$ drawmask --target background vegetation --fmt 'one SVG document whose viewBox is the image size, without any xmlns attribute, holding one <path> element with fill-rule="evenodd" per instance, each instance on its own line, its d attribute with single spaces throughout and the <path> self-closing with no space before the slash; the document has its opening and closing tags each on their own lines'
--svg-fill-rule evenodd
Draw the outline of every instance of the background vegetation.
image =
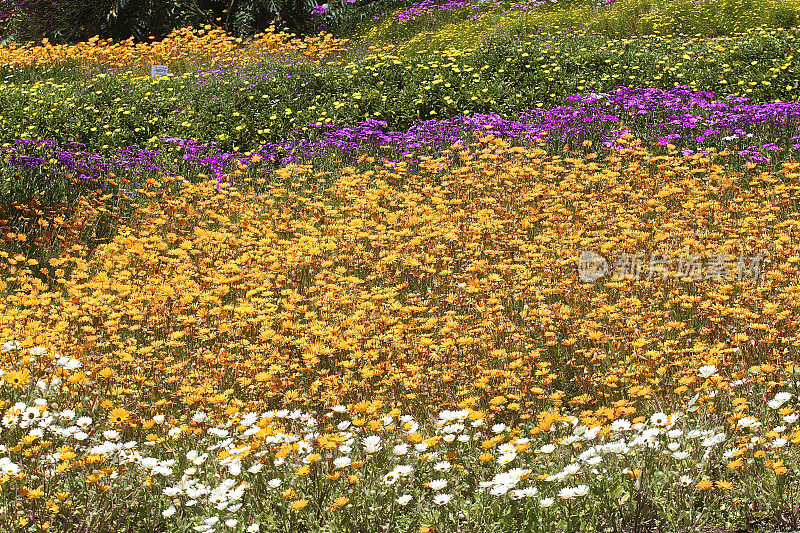
<svg viewBox="0 0 800 533">
<path fill-rule="evenodd" d="M 617 40 L 588 35 L 566 35 L 528 39 L 496 38 L 475 48 L 445 50 L 407 56 L 390 50 L 371 50 L 354 60 L 319 64 L 303 61 L 265 61 L 208 72 L 193 72 L 152 81 L 144 68 L 127 74 L 88 76 L 64 69 L 58 77 L 35 81 L 38 70 L 6 70 L 10 79 L 0 87 L 0 143 L 24 137 L 86 142 L 105 152 L 131 145 L 153 143 L 160 137 L 180 137 L 217 142 L 225 149 L 251 150 L 264 143 L 310 135 L 310 124 L 352 125 L 369 118 L 385 121 L 390 130 L 406 130 L 415 120 L 492 113 L 511 118 L 527 108 L 562 106 L 566 97 L 579 93 L 604 93 L 620 86 L 670 89 L 679 84 L 723 94 L 741 94 L 757 102 L 797 100 L 800 95 L 800 31 L 759 29 L 709 42 L 702 38 L 670 36 Z"/>
</svg>

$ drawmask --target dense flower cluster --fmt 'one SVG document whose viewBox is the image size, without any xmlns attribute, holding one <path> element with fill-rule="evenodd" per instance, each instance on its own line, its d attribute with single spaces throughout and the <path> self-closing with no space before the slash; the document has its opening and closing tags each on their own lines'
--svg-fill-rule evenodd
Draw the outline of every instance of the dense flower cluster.
<svg viewBox="0 0 800 533">
<path fill-rule="evenodd" d="M 108 392 L 139 402 L 224 405 L 235 391 L 246 402 L 286 401 L 309 405 L 351 401 L 361 397 L 447 406 L 474 394 L 484 407 L 507 411 L 512 418 L 543 404 L 682 393 L 696 382 L 695 368 L 713 363 L 737 380 L 752 372 L 781 373 L 797 340 L 796 307 L 791 295 L 796 274 L 794 240 L 786 231 L 797 210 L 797 163 L 785 163 L 780 171 L 748 174 L 748 190 L 715 162 L 716 154 L 654 156 L 633 145 L 627 133 L 617 142 L 628 146 L 598 165 L 594 155 L 547 158 L 541 150 L 514 147 L 490 134 L 470 146 L 455 145 L 436 158 L 423 156 L 416 170 L 401 162 L 368 161 L 371 171 L 342 166 L 335 176 L 307 165 L 288 165 L 270 174 L 270 183 L 244 168 L 237 188 L 183 183 L 183 177 L 163 180 L 178 185 L 167 193 L 143 184 L 139 215 L 120 228 L 116 237 L 81 260 L 74 249 L 35 267 L 48 283 L 30 275 L 25 256 L 4 253 L 8 287 L 18 288 L 1 303 L 6 336 L 46 335 L 66 353 L 102 352 L 92 359 L 93 373 L 108 368 Z M 608 254 L 760 254 L 764 260 L 763 278 L 754 282 L 643 279 L 633 284 L 609 279 L 601 292 L 578 283 L 574 260 L 584 248 Z M 667 305 L 698 314 L 695 326 L 667 314 L 644 312 Z M 747 312 L 727 313 L 712 303 L 721 289 Z M 726 233 L 696 233 L 713 222 Z M 736 332 L 735 340 L 716 337 L 718 328 Z M 36 316 L 37 331 L 20 330 Z M 658 169 L 672 174 L 673 182 L 664 183 Z M 664 338 L 663 331 L 676 331 L 676 339 Z M 74 332 L 69 342 L 61 331 Z M 19 241 L 13 232 L 6 242 Z"/>
<path fill-rule="evenodd" d="M 689 528 L 702 523 L 704 512 L 687 503 L 702 496 L 709 503 L 728 502 L 748 489 L 736 483 L 747 470 L 783 476 L 796 474 L 792 451 L 800 442 L 796 395 L 800 382 L 790 381 L 773 395 L 765 410 L 738 412 L 727 425 L 709 426 L 709 410 L 696 403 L 698 395 L 673 413 L 655 412 L 629 419 L 635 408 L 625 402 L 598 412 L 555 409 L 539 413 L 532 422 L 513 426 L 493 420 L 493 415 L 471 408 L 467 399 L 459 409 L 438 411 L 424 421 L 378 401 L 333 406 L 318 413 L 286 409 L 255 411 L 238 408 L 215 414 L 197 408 L 179 417 L 168 410 L 139 417 L 111 402 L 64 406 L 83 364 L 77 359 L 50 353 L 41 346 L 25 349 L 16 341 L 6 341 L 2 351 L 19 361 L 14 370 L 2 371 L 0 390 L 19 399 L 6 405 L 1 423 L 4 429 L 0 453 L 0 487 L 21 497 L 0 500 L 1 523 L 10 528 L 53 522 L 60 531 L 81 517 L 80 499 L 85 491 L 98 507 L 132 487 L 143 487 L 137 497 L 155 506 L 146 521 L 157 527 L 168 519 L 181 519 L 199 532 L 272 530 L 276 518 L 303 523 L 314 520 L 357 527 L 376 517 L 389 520 L 426 515 L 441 507 L 456 510 L 455 520 L 471 531 L 477 522 L 515 517 L 528 529 L 549 530 L 562 510 L 568 510 L 565 526 L 592 515 L 606 521 L 615 503 L 604 495 L 630 493 L 647 484 L 646 497 L 680 502 L 670 513 L 674 524 Z M 713 389 L 741 406 L 733 391 L 747 384 L 734 383 L 731 390 Z M 372 502 L 382 502 L 366 518 L 362 510 Z M 106 520 L 119 519 L 112 509 L 99 516 Z M 713 377 L 717 371 L 702 367 L 699 376 Z M 86 483 L 82 492 L 76 489 L 74 482 Z"/>
<path fill-rule="evenodd" d="M 419 156 L 434 154 L 456 142 L 466 141 L 487 131 L 498 137 L 525 144 L 542 138 L 558 146 L 571 143 L 575 147 L 589 139 L 597 149 L 617 150 L 616 137 L 629 131 L 647 142 L 680 147 L 685 156 L 710 148 L 729 149 L 743 164 L 769 162 L 777 165 L 800 150 L 800 135 L 794 135 L 800 122 L 800 103 L 752 103 L 749 98 L 732 95 L 721 97 L 709 92 L 697 92 L 684 85 L 671 90 L 619 88 L 611 93 L 578 95 L 567 98 L 568 105 L 550 109 L 539 108 L 523 112 L 517 120 L 505 119 L 496 114 L 478 115 L 442 120 L 419 120 L 406 131 L 386 131 L 387 122 L 369 119 L 355 126 L 338 127 L 331 124 L 308 124 L 289 133 L 301 139 L 266 144 L 250 152 L 224 152 L 215 143 L 203 144 L 187 139 L 175 138 L 162 139 L 164 150 L 153 150 L 131 145 L 109 157 L 90 150 L 87 145 L 40 140 L 21 140 L 0 150 L 10 168 L 43 169 L 51 166 L 56 172 L 67 170 L 81 180 L 124 171 L 136 176 L 146 173 L 185 174 L 189 168 L 219 178 L 243 167 L 259 167 L 269 172 L 291 163 L 303 163 L 330 154 L 354 161 L 361 155 L 378 154 L 385 160 L 402 160 L 411 156 L 419 163 Z"/>
<path fill-rule="evenodd" d="M 311 60 L 321 60 L 345 49 L 348 40 L 334 38 L 329 34 L 299 39 L 285 32 L 276 32 L 271 30 L 248 41 L 232 37 L 219 28 L 206 27 L 197 29 L 187 28 L 174 31 L 164 39 L 153 43 L 134 43 L 133 39 L 117 42 L 95 37 L 86 42 L 70 45 L 53 45 L 46 39 L 41 43 L 11 44 L 7 47 L 0 47 L 0 65 L 14 67 L 36 65 L 52 67 L 66 62 L 76 62 L 86 69 L 97 71 L 125 69 L 149 69 L 151 65 L 184 62 L 206 67 L 234 62 L 238 64 L 262 60 L 267 56 L 278 56 L 289 53 Z"/>
</svg>

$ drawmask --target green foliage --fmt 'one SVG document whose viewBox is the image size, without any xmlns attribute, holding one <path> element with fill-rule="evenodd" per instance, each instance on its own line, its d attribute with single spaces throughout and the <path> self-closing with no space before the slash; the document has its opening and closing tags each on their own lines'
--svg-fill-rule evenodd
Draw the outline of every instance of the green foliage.
<svg viewBox="0 0 800 533">
<path fill-rule="evenodd" d="M 310 13 L 316 4 L 316 0 L 98 0 L 32 0 L 24 2 L 17 0 L 0 0 L 0 27 L 7 36 L 18 42 L 37 41 L 46 38 L 52 42 L 67 43 L 86 40 L 94 35 L 122 40 L 132 37 L 139 41 L 166 36 L 171 30 L 189 26 L 215 25 L 242 37 L 255 35 L 273 24 L 297 33 L 317 32 L 311 23 Z"/>
<path fill-rule="evenodd" d="M 146 40 L 151 36 L 161 36 L 165 35 L 174 28 L 186 25 L 197 25 L 211 22 L 213 16 L 211 10 L 204 10 L 200 0 L 111 0 L 111 4 L 107 12 L 107 26 L 98 29 L 97 33 L 101 35 L 109 34 L 116 39 L 124 39 L 132 36 L 136 39 L 142 41 Z"/>
<path fill-rule="evenodd" d="M 0 18 L 4 18 L 4 24 L 0 29 L 6 38 L 24 42 L 29 40 L 38 41 L 46 37 L 54 42 L 64 42 L 84 40 L 94 35 L 97 30 L 105 25 L 105 18 L 112 0 L 31 0 L 27 1 L 13 0 L 0 0 Z"/>
</svg>

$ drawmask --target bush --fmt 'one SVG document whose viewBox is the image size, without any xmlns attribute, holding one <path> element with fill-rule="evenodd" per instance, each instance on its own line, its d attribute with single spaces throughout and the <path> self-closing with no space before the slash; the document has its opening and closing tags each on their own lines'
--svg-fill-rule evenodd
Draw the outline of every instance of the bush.
<svg viewBox="0 0 800 533">
<path fill-rule="evenodd" d="M 0 16 L 6 16 L 6 34 L 18 41 L 39 41 L 46 38 L 55 42 L 64 42 L 85 40 L 94 35 L 104 27 L 106 15 L 111 7 L 111 0 L 0 0 Z"/>
</svg>

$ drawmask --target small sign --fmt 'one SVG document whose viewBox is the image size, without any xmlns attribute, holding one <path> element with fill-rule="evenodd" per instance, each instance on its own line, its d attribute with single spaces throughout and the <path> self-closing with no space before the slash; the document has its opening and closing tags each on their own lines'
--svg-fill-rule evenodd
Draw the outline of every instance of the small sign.
<svg viewBox="0 0 800 533">
<path fill-rule="evenodd" d="M 151 65 L 151 77 L 155 79 L 168 74 L 168 65 Z"/>
</svg>

